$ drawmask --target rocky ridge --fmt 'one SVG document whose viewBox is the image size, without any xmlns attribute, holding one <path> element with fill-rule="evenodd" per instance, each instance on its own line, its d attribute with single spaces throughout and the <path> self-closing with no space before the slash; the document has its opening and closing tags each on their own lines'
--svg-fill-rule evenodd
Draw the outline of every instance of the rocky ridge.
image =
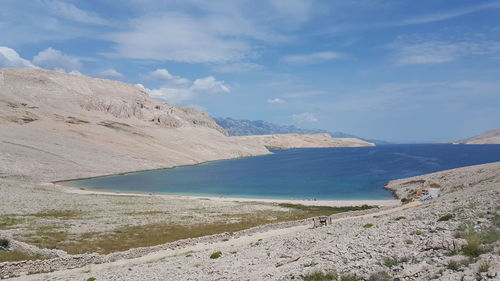
<svg viewBox="0 0 500 281">
<path fill-rule="evenodd" d="M 493 129 L 472 137 L 466 139 L 460 140 L 453 142 L 455 144 L 500 144 L 500 129 Z"/>
<path fill-rule="evenodd" d="M 282 149 L 316 147 L 353 147 L 374 146 L 374 144 L 355 138 L 332 138 L 329 134 L 323 133 L 325 134 L 311 134 L 307 135 L 291 134 L 261 135 L 232 137 L 230 138 L 246 141 L 253 141 L 261 144 L 270 149 Z"/>
</svg>

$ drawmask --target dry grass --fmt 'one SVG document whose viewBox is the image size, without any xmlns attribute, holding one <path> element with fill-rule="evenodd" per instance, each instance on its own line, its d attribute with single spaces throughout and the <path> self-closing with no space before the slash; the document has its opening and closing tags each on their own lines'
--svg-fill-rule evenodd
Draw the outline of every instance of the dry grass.
<svg viewBox="0 0 500 281">
<path fill-rule="evenodd" d="M 362 210 L 372 208 L 371 206 L 349 207 L 331 207 L 307 206 L 292 204 L 276 204 L 289 210 L 283 211 L 258 211 L 253 213 L 233 214 L 227 214 L 220 217 L 220 221 L 209 223 L 197 224 L 193 220 L 186 225 L 163 222 L 117 228 L 114 232 L 99 233 L 69 234 L 63 229 L 52 226 L 35 228 L 32 233 L 18 238 L 18 239 L 42 248 L 55 248 L 64 250 L 71 254 L 78 254 L 90 252 L 95 252 L 105 254 L 113 252 L 127 250 L 132 248 L 152 246 L 187 238 L 192 238 L 227 232 L 234 232 L 265 224 L 296 220 L 354 210 Z M 70 218 L 79 214 L 78 212 L 58 211 L 49 212 L 39 213 L 38 217 L 45 217 Z M 148 212 L 143 215 L 154 215 L 158 212 Z"/>
<path fill-rule="evenodd" d="M 42 259 L 42 257 L 32 255 L 17 251 L 0 251 L 0 262 L 13 261 L 31 260 Z"/>
</svg>

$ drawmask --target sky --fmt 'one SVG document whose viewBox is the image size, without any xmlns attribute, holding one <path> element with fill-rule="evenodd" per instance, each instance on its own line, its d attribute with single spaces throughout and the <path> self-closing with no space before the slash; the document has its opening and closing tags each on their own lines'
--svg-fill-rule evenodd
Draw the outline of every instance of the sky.
<svg viewBox="0 0 500 281">
<path fill-rule="evenodd" d="M 117 80 L 142 85 L 153 98 L 178 105 L 200 108 L 215 117 L 256 120 L 343 132 L 365 137 L 404 143 L 413 142 L 445 142 L 471 136 L 500 126 L 500 1 L 462 0 L 345 0 L 341 1 L 303 0 L 222 0 L 218 1 L 186 0 L 90 0 L 86 1 L 68 0 L 0 0 L 0 67 L 36 67 L 80 75 Z"/>
</svg>

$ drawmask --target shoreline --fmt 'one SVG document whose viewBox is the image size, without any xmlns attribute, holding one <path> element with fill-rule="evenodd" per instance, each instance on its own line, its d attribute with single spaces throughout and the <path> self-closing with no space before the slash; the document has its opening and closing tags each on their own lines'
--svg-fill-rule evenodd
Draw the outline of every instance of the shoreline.
<svg viewBox="0 0 500 281">
<path fill-rule="evenodd" d="M 135 192 L 122 192 L 104 191 L 92 189 L 75 187 L 63 185 L 59 183 L 50 183 L 55 187 L 59 189 L 59 191 L 82 195 L 97 195 L 120 196 L 156 197 L 170 199 L 178 198 L 179 199 L 210 200 L 221 202 L 250 202 L 286 204 L 300 204 L 306 206 L 317 206 L 340 207 L 352 206 L 371 205 L 375 205 L 380 207 L 395 206 L 401 205 L 400 200 L 394 199 L 372 199 L 322 200 L 292 199 L 255 198 L 235 197 L 202 196 L 190 195 L 168 194 L 154 194 Z"/>
</svg>

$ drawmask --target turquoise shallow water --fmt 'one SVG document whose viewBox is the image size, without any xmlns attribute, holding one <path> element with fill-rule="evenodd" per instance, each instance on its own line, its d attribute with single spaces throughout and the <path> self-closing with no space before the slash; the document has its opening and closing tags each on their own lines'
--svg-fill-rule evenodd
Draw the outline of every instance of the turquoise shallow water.
<svg viewBox="0 0 500 281">
<path fill-rule="evenodd" d="M 317 199 L 335 199 L 339 200 L 356 199 L 393 199 L 392 194 L 382 188 L 389 180 L 471 165 L 500 161 L 500 145 L 460 145 L 438 144 L 419 144 L 417 145 L 388 145 L 373 147 L 351 148 L 328 148 L 277 150 L 272 155 L 211 162 L 198 165 L 126 174 L 65 182 L 66 185 L 124 192 L 147 192 L 192 195 L 260 198 Z"/>
</svg>

